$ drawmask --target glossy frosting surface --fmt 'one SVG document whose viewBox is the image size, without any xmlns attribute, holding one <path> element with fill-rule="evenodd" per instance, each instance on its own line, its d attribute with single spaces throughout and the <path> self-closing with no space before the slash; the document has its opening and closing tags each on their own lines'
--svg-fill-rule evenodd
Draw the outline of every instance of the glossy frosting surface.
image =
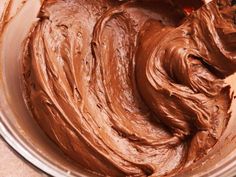
<svg viewBox="0 0 236 177">
<path fill-rule="evenodd" d="M 40 20 L 33 27 L 25 44 L 24 55 L 22 59 L 26 101 L 34 117 L 45 132 L 70 158 L 87 169 L 99 174 L 113 176 L 153 176 L 174 175 L 185 169 L 191 168 L 195 162 L 205 156 L 214 146 L 226 128 L 230 115 L 229 109 L 232 99 L 229 86 L 224 82 L 225 78 L 236 72 L 236 7 L 228 0 L 214 1 L 206 5 L 187 16 L 171 1 L 126 1 L 98 0 L 94 1 L 80 0 L 49 0 L 44 2 L 39 15 Z"/>
</svg>

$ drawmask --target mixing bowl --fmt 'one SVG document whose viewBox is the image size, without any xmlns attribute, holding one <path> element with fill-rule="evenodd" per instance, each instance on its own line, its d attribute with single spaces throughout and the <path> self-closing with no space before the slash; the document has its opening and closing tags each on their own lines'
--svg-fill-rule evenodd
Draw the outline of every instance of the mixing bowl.
<svg viewBox="0 0 236 177">
<path fill-rule="evenodd" d="M 22 4 L 23 0 L 19 1 L 15 1 L 9 14 L 11 15 L 6 18 L 11 19 L 3 30 L 4 34 L 1 40 L 0 47 L 0 134 L 10 145 L 13 148 L 27 160 L 40 169 L 53 176 L 59 177 L 66 176 L 94 176 L 81 167 L 77 166 L 58 149 L 53 143 L 42 131 L 32 117 L 26 106 L 22 95 L 21 74 L 20 64 L 21 48 L 22 43 L 36 18 L 41 3 L 40 0 L 28 1 Z M 232 117 L 230 120 L 227 128 L 223 135 L 212 151 L 209 152 L 209 155 L 198 162 L 197 168 L 190 171 L 182 172 L 179 176 L 215 176 L 228 177 L 236 175 L 236 111 L 233 110 L 236 107 L 235 100 L 232 107 Z M 236 91 L 236 74 L 227 80 L 234 88 Z M 0 7 L 4 5 L 7 0 L 1 0 Z M 4 9 L 0 8 L 0 12 Z"/>
</svg>

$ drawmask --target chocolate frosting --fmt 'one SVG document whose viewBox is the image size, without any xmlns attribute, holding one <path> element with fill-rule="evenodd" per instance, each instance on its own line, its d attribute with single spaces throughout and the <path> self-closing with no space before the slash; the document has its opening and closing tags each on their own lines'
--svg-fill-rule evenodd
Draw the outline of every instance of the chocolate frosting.
<svg viewBox="0 0 236 177">
<path fill-rule="evenodd" d="M 230 115 L 229 109 L 232 99 L 229 86 L 225 84 L 224 79 L 236 71 L 236 7 L 228 0 L 216 0 L 195 11 L 187 17 L 172 1 L 126 1 L 98 0 L 94 1 L 80 0 L 46 0 L 39 14 L 40 19 L 31 32 L 25 46 L 23 61 L 23 73 L 26 101 L 34 117 L 45 132 L 65 153 L 77 163 L 94 173 L 111 176 L 153 176 L 174 175 L 185 169 L 193 167 L 195 163 L 209 152 L 216 143 L 226 128 Z"/>
</svg>

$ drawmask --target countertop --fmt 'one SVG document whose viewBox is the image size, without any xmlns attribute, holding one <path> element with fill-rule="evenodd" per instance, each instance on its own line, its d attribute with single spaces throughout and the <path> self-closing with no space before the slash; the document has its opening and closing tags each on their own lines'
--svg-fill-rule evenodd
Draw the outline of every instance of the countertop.
<svg viewBox="0 0 236 177">
<path fill-rule="evenodd" d="M 0 137 L 0 177 L 47 177 L 49 176 L 45 174 L 39 170 L 29 163 L 16 152 L 5 142 L 1 136 Z"/>
</svg>

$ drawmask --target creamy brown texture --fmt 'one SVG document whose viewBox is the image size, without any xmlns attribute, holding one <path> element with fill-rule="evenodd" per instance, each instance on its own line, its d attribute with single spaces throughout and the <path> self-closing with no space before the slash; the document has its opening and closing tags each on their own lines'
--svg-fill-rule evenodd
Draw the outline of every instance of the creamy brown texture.
<svg viewBox="0 0 236 177">
<path fill-rule="evenodd" d="M 228 1 L 215 1 L 203 7 L 184 19 L 184 14 L 169 1 L 129 1 L 123 2 L 104 0 L 93 1 L 81 0 L 47 0 L 44 5 L 39 15 L 40 19 L 26 41 L 23 63 L 24 78 L 27 104 L 41 127 L 62 150 L 78 163 L 94 173 L 112 176 L 157 176 L 178 174 L 182 170 L 194 166 L 194 162 L 203 157 L 214 146 L 226 127 L 230 116 L 229 109 L 232 99 L 229 89 L 223 79 L 236 71 L 236 42 L 235 7 Z"/>
</svg>

